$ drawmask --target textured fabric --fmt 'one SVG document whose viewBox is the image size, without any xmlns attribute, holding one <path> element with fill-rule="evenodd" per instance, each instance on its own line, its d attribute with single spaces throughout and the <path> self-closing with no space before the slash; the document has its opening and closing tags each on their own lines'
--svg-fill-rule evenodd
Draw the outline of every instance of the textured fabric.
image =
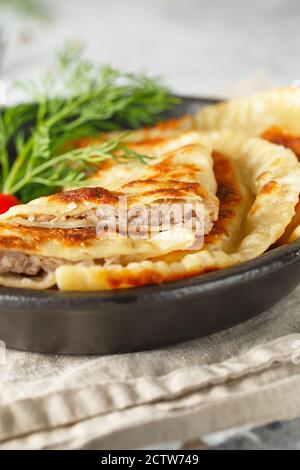
<svg viewBox="0 0 300 470">
<path fill-rule="evenodd" d="M 274 308 L 254 319 L 231 329 L 206 338 L 159 350 L 121 355 L 93 357 L 66 357 L 7 351 L 7 365 L 0 367 L 0 448 L 129 448 L 176 440 L 187 440 L 232 427 L 270 422 L 279 419 L 290 419 L 300 416 L 300 314 L 299 309 L 300 287 Z"/>
</svg>

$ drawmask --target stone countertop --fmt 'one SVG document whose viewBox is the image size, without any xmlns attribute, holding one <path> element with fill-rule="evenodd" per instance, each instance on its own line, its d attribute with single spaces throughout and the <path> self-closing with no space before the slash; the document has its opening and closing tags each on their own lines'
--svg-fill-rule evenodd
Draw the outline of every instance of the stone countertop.
<svg viewBox="0 0 300 470">
<path fill-rule="evenodd" d="M 1 75 L 6 79 L 38 73 L 53 61 L 53 53 L 69 38 L 79 38 L 84 39 L 91 57 L 101 62 L 110 63 L 127 70 L 147 70 L 154 74 L 164 76 L 174 90 L 184 94 L 214 96 L 237 95 L 275 86 L 289 85 L 300 78 L 300 42 L 298 36 L 298 27 L 300 12 L 300 3 L 296 0 L 253 0 L 249 1 L 231 0 L 159 0 L 144 1 L 138 0 L 63 0 L 38 0 L 45 4 L 50 19 L 43 21 L 28 20 L 11 14 L 1 14 L 0 21 L 8 43 Z"/>
</svg>

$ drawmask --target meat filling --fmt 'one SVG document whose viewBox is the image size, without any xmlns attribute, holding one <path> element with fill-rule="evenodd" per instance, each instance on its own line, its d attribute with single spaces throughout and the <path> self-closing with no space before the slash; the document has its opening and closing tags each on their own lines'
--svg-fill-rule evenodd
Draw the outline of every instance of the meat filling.
<svg viewBox="0 0 300 470">
<path fill-rule="evenodd" d="M 189 223 L 189 227 L 194 233 L 204 235 L 210 232 L 217 217 L 218 212 L 215 207 L 207 205 L 203 205 L 200 213 L 192 207 L 181 217 L 181 212 L 179 212 L 179 216 L 173 213 L 174 207 L 172 204 L 166 204 L 163 212 L 157 212 L 153 220 L 151 214 L 141 215 L 138 211 L 131 213 L 126 213 L 124 218 L 117 218 L 115 227 L 118 233 L 125 235 L 131 235 L 132 229 L 141 239 L 151 237 L 158 233 L 166 231 L 173 227 L 177 227 L 181 222 Z M 29 254 L 17 251 L 2 250 L 0 253 L 0 274 L 10 273 L 15 274 L 21 274 L 29 276 L 35 276 L 42 272 L 49 273 L 54 272 L 59 266 L 74 263 L 65 259 L 52 257 L 40 256 L 33 254 Z M 90 210 L 78 217 L 67 216 L 39 215 L 21 218 L 21 215 L 13 221 L 19 225 L 35 227 L 37 226 L 51 228 L 81 228 L 91 226 L 96 226 L 100 221 L 107 227 L 106 234 L 112 228 L 110 215 L 103 211 L 96 214 L 95 210 Z M 110 264 L 113 262 L 125 263 L 129 260 L 121 256 L 110 259 L 98 259 L 88 261 L 88 263 L 97 264 Z"/>
<path fill-rule="evenodd" d="M 173 204 L 160 202 L 165 205 L 162 212 L 158 211 L 156 216 L 152 217 L 155 212 L 155 208 L 160 206 L 146 207 L 147 211 L 145 217 L 141 217 L 139 209 L 134 208 L 120 218 L 119 213 L 115 211 L 114 215 L 105 209 L 91 210 L 84 213 L 79 216 L 65 215 L 61 216 L 38 214 L 40 215 L 32 215 L 28 217 L 20 215 L 14 218 L 14 223 L 18 225 L 33 227 L 50 228 L 60 228 L 64 229 L 71 228 L 95 227 L 99 224 L 116 228 L 117 233 L 127 233 L 128 227 L 138 226 L 141 233 L 157 233 L 166 230 L 183 222 L 193 221 L 192 226 L 194 230 L 197 224 L 197 228 L 202 223 L 204 234 L 208 234 L 212 230 L 213 222 L 217 220 L 218 212 L 213 205 L 203 204 L 203 209 L 200 214 L 196 212 L 192 209 L 181 218 L 174 217 Z M 181 203 L 175 202 L 176 205 Z"/>
<path fill-rule="evenodd" d="M 63 259 L 48 257 L 44 257 L 33 255 L 28 254 L 20 252 L 6 251 L 0 251 L 0 274 L 11 273 L 18 274 L 22 274 L 30 276 L 35 276 L 41 271 L 48 272 L 46 273 L 52 272 L 58 267 L 64 264 L 72 264 L 68 261 Z"/>
</svg>

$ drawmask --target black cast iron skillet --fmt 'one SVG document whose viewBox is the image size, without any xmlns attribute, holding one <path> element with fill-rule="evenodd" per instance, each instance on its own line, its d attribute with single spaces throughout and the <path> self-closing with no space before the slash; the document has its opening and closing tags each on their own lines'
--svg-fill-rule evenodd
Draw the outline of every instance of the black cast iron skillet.
<svg viewBox="0 0 300 470">
<path fill-rule="evenodd" d="M 6 343 L 7 347 L 38 352 L 74 354 L 101 354 L 127 352 L 153 348 L 193 339 L 224 329 L 244 321 L 259 314 L 276 303 L 294 289 L 300 281 L 300 240 L 290 245 L 275 249 L 256 259 L 235 267 L 189 279 L 168 284 L 110 292 L 88 293 L 75 292 L 64 293 L 53 290 L 42 292 L 29 290 L 0 288 L 0 339 Z M 212 100 L 184 98 L 183 103 L 172 113 L 173 117 L 192 112 Z"/>
</svg>

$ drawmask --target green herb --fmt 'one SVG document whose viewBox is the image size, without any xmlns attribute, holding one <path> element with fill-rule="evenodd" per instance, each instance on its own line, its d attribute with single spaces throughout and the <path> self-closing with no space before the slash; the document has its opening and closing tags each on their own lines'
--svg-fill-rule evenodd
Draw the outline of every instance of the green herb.
<svg viewBox="0 0 300 470">
<path fill-rule="evenodd" d="M 91 163 L 95 163 L 97 158 L 114 158 L 122 146 L 122 162 L 133 158 L 145 161 L 145 157 L 127 149 L 120 139 L 83 150 L 76 150 L 60 155 L 65 142 L 69 142 L 81 136 L 95 136 L 102 130 L 109 130 L 125 128 L 134 128 L 155 123 L 165 111 L 177 102 L 157 79 L 151 79 L 142 74 L 126 74 L 107 66 L 96 67 L 82 57 L 82 45 L 78 42 L 70 42 L 59 55 L 57 68 L 39 83 L 31 81 L 17 83 L 36 104 L 26 104 L 4 110 L 0 115 L 0 140 L 1 192 L 8 194 L 16 194 L 23 202 L 43 194 L 48 194 L 56 188 L 84 181 L 87 170 L 96 169 Z M 14 162 L 10 163 L 7 146 L 12 142 L 17 156 Z M 75 168 L 69 165 L 76 160 L 78 164 Z M 23 131 L 25 125 L 28 131 Z"/>
<path fill-rule="evenodd" d="M 51 158 L 45 158 L 43 162 L 36 166 L 30 161 L 24 165 L 25 169 L 23 176 L 11 189 L 10 193 L 15 194 L 21 193 L 23 197 L 23 201 L 26 202 L 35 197 L 48 194 L 58 187 L 70 186 L 74 187 L 83 185 L 87 177 L 91 175 L 97 169 L 96 165 L 109 158 L 113 158 L 120 163 L 127 163 L 132 160 L 138 160 L 145 165 L 150 157 L 139 154 L 122 143 L 123 135 L 117 139 L 104 142 L 100 144 L 91 145 L 81 149 L 74 149 L 61 155 L 58 155 Z"/>
<path fill-rule="evenodd" d="M 4 7 L 12 9 L 20 13 L 30 17 L 36 17 L 40 19 L 46 18 L 46 14 L 45 7 L 40 1 L 34 0 L 0 0 L 0 7 Z"/>
</svg>

